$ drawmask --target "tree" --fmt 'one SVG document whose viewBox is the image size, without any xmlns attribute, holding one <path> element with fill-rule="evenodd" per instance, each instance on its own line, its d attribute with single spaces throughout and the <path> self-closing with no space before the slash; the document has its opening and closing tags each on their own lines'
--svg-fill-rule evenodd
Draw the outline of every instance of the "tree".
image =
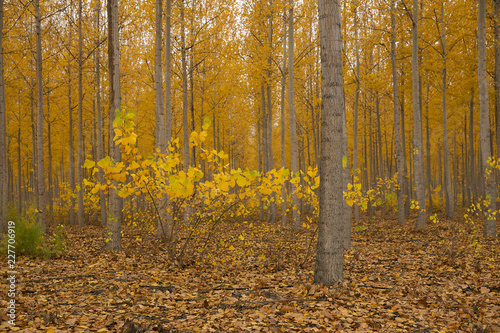
<svg viewBox="0 0 500 333">
<path fill-rule="evenodd" d="M 37 200 L 38 218 L 39 224 L 44 231 L 46 227 L 46 202 L 45 183 L 44 160 L 43 122 L 43 88 L 42 65 L 41 27 L 40 5 L 39 0 L 35 0 L 34 4 L 35 6 L 36 41 L 36 69 L 37 91 L 37 180 L 38 196 Z"/>
<path fill-rule="evenodd" d="M 442 61 L 443 65 L 442 72 L 442 125 L 443 134 L 442 136 L 443 154 L 444 187 L 446 210 L 447 218 L 452 219 L 454 214 L 455 203 L 453 198 L 452 183 L 449 159 L 448 129 L 447 124 L 447 84 L 448 86 L 447 77 L 447 54 L 446 37 L 444 13 L 444 2 L 441 2 L 441 31 Z"/>
<path fill-rule="evenodd" d="M 400 124 L 399 97 L 397 73 L 396 50 L 396 39 L 395 8 L 395 0 L 391 0 L 391 58 L 392 66 L 393 88 L 394 125 L 394 129 L 396 158 L 397 178 L 398 186 L 396 190 L 398 203 L 398 223 L 403 224 L 405 221 L 405 212 L 403 192 L 402 190 L 403 184 L 403 165 L 401 147 L 401 133 Z"/>
<path fill-rule="evenodd" d="M 418 215 L 416 223 L 416 227 L 419 229 L 423 229 L 425 225 L 426 212 L 425 207 L 425 193 L 423 184 L 424 180 L 423 175 L 423 154 L 422 119 L 420 107 L 419 86 L 419 62 L 418 55 L 419 51 L 418 42 L 419 0 L 413 0 L 413 13 L 412 18 L 413 22 L 412 33 L 412 94 L 413 116 L 413 127 L 414 131 L 413 136 L 413 158 L 414 180 L 416 191 L 416 195 L 418 211 Z"/>
<path fill-rule="evenodd" d="M 102 125 L 103 127 L 101 104 L 101 94 L 100 71 L 100 18 L 101 4 L 100 0 L 96 1 L 96 41 L 95 64 L 96 86 L 96 114 L 97 127 L 98 159 L 100 160 L 104 158 L 104 153 L 103 132 Z M 106 226 L 107 222 L 106 207 L 106 197 L 103 191 L 101 190 L 99 191 L 100 199 L 100 222 L 101 226 Z M 101 184 L 103 181 L 103 171 L 101 167 L 98 177 Z"/>
<path fill-rule="evenodd" d="M 115 112 L 120 111 L 121 105 L 120 75 L 119 58 L 119 31 L 118 0 L 108 0 L 107 6 L 108 24 L 108 54 L 109 98 L 109 148 L 110 154 L 116 163 L 120 162 L 121 156 L 119 145 L 115 144 L 113 140 L 114 136 L 113 123 L 115 116 Z M 122 210 L 123 204 L 122 200 L 115 191 L 111 190 L 109 197 L 109 207 L 110 215 L 107 221 L 107 230 L 106 249 L 109 251 L 121 251 L 121 223 L 123 218 L 123 214 Z"/>
<path fill-rule="evenodd" d="M 485 173 L 485 191 L 487 202 L 488 200 L 484 232 L 484 236 L 496 237 L 496 217 L 493 213 L 496 209 L 497 190 L 493 175 L 490 171 L 491 169 L 489 163 L 493 156 L 491 150 L 490 139 L 489 96 L 487 82 L 486 53 L 486 29 L 485 25 L 486 13 L 486 0 L 479 0 L 478 17 L 478 77 L 480 109 L 480 136 L 481 158 L 482 167 Z"/>
<path fill-rule="evenodd" d="M 84 211 L 83 188 L 83 117 L 83 66 L 82 43 L 83 45 L 82 26 L 82 0 L 78 0 L 78 5 L 78 147 L 77 168 L 78 188 L 79 186 L 78 195 L 78 226 L 81 228 L 84 224 Z"/>
<path fill-rule="evenodd" d="M 342 66 L 342 38 L 340 5 L 338 0 L 331 1 L 325 0 L 319 0 L 318 8 L 319 12 L 319 26 L 321 57 L 321 93 L 322 97 L 321 112 L 321 148 L 319 206 L 319 223 L 317 253 L 314 277 L 314 282 L 320 284 L 331 285 L 336 281 L 343 280 L 343 258 L 345 226 L 344 214 L 338 214 L 344 210 L 343 190 L 345 191 L 343 177 L 343 159 L 342 155 L 343 147 L 344 119 L 345 111 Z"/>
<path fill-rule="evenodd" d="M 6 113 L 5 96 L 4 73 L 3 41 L 4 4 L 4 0 L 0 0 L 0 234 L 6 229 L 7 200 L 8 202 L 8 177 L 7 140 L 7 126 Z"/>
<path fill-rule="evenodd" d="M 299 172 L 297 150 L 297 141 L 294 96 L 295 98 L 294 87 L 294 14 L 293 7 L 294 5 L 293 0 L 289 0 L 289 53 L 288 57 L 289 65 L 288 63 L 289 71 L 289 89 L 288 94 L 289 116 L 290 140 L 291 172 L 294 177 Z M 295 192 L 297 187 L 297 183 L 292 183 L 293 218 L 293 228 L 297 230 L 300 226 L 300 216 L 298 211 L 300 202 Z"/>
</svg>

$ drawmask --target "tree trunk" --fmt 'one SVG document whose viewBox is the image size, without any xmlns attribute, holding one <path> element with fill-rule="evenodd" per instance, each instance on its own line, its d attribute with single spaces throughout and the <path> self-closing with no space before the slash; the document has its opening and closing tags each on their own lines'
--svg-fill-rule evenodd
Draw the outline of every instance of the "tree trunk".
<svg viewBox="0 0 500 333">
<path fill-rule="evenodd" d="M 36 69 L 37 91 L 37 177 L 38 199 L 37 201 L 38 205 L 38 221 L 41 228 L 45 231 L 46 225 L 46 203 L 44 161 L 43 127 L 43 88 L 42 65 L 41 27 L 41 21 L 39 0 L 35 0 L 35 10 L 36 32 Z"/>
<path fill-rule="evenodd" d="M 185 38 L 185 15 L 184 0 L 181 0 L 180 6 L 181 24 L 181 54 L 182 86 L 182 90 L 183 130 L 184 152 L 184 171 L 187 173 L 189 169 L 190 163 L 189 136 L 188 109 L 187 75 L 186 45 Z M 185 225 L 188 225 L 190 217 L 190 209 L 187 205 L 184 212 L 184 221 Z"/>
<path fill-rule="evenodd" d="M 359 42 L 359 31 L 357 9 L 359 4 L 357 1 L 354 5 L 354 18 L 355 40 L 356 70 L 356 86 L 354 107 L 353 126 L 353 160 L 354 178 L 359 177 L 358 168 L 358 112 L 359 106 L 360 84 L 360 65 Z M 356 204 L 354 204 L 354 211 L 355 221 L 358 222 L 360 217 L 359 214 L 359 206 Z M 354 184 L 357 181 L 353 180 Z"/>
<path fill-rule="evenodd" d="M 119 149 L 119 145 L 115 144 L 113 140 L 114 136 L 113 125 L 113 121 L 115 118 L 115 112 L 121 110 L 121 93 L 120 80 L 119 57 L 119 31 L 118 0 L 108 0 L 107 8 L 108 14 L 108 38 L 109 86 L 109 148 L 111 156 L 117 163 L 121 161 L 121 154 Z M 109 207 L 110 215 L 107 222 L 107 236 L 106 249 L 109 251 L 119 251 L 122 249 L 121 242 L 121 225 L 123 217 L 122 206 L 123 208 L 123 201 L 114 191 L 110 191 L 109 200 Z M 116 186 L 116 180 L 112 183 Z"/>
<path fill-rule="evenodd" d="M 442 85 L 443 83 L 442 92 L 442 127 L 443 133 L 442 137 L 443 153 L 444 188 L 446 208 L 446 215 L 448 219 L 453 219 L 455 204 L 453 194 L 449 155 L 448 133 L 447 124 L 447 100 L 446 96 L 447 88 L 447 55 L 446 36 L 444 18 L 444 4 L 442 1 L 441 6 L 441 38 L 443 62 L 442 77 Z"/>
<path fill-rule="evenodd" d="M 478 198 L 477 185 L 475 181 L 475 165 L 476 161 L 474 145 L 474 116 L 473 118 L 474 110 L 474 89 L 471 89 L 471 99 L 469 109 L 469 160 L 470 164 L 469 173 L 469 185 L 471 189 L 472 197 L 472 203 L 478 203 Z"/>
<path fill-rule="evenodd" d="M 84 226 L 84 211 L 83 190 L 84 192 L 83 183 L 83 113 L 83 85 L 82 78 L 83 74 L 82 43 L 83 45 L 82 26 L 82 0 L 79 0 L 78 5 L 78 147 L 77 168 L 78 188 L 79 186 L 78 197 L 78 225 L 80 228 Z"/>
<path fill-rule="evenodd" d="M 333 1 L 319 0 L 319 26 L 321 57 L 321 91 L 322 97 L 321 142 L 320 188 L 319 203 L 320 210 L 317 252 L 314 277 L 314 282 L 320 284 L 331 285 L 335 282 L 343 279 L 343 262 L 344 238 L 346 223 L 344 214 L 339 214 L 344 208 L 343 192 L 344 190 L 342 156 L 343 151 L 342 144 L 344 129 L 344 118 L 345 111 L 342 66 L 342 38 L 340 5 L 338 0 Z"/>
<path fill-rule="evenodd" d="M 267 98 L 267 113 L 268 119 L 267 123 L 268 151 L 268 165 L 270 171 L 274 168 L 273 149 L 272 145 L 273 141 L 273 135 L 272 133 L 273 127 L 271 91 L 271 74 L 272 58 L 272 54 L 269 54 L 268 63 L 269 68 L 268 68 L 266 88 Z M 270 203 L 270 215 L 269 222 L 274 224 L 277 219 L 276 193 L 272 192 L 271 197 L 275 199 Z M 269 30 L 268 35 L 269 49 L 271 53 L 272 48 L 273 30 L 272 21 L 272 17 L 269 17 Z M 289 95 L 291 93 L 289 90 Z"/>
<path fill-rule="evenodd" d="M 486 0 L 479 0 L 478 19 L 478 79 L 480 98 L 480 136 L 482 164 L 482 171 L 485 172 L 484 184 L 486 199 L 489 203 L 486 209 L 491 213 L 485 212 L 486 217 L 484 231 L 484 236 L 496 237 L 496 217 L 493 213 L 496 209 L 497 190 L 493 175 L 489 166 L 489 161 L 492 157 L 490 142 L 489 100 L 487 81 L 486 52 L 486 26 L 485 22 L 486 14 Z"/>
<path fill-rule="evenodd" d="M 397 174 L 397 179 L 398 185 L 396 191 L 398 202 L 398 220 L 399 224 L 404 224 L 405 220 L 405 212 L 403 192 L 402 190 L 403 186 L 403 165 L 401 149 L 401 135 L 399 111 L 399 97 L 397 73 L 396 50 L 395 10 L 395 0 L 391 1 L 391 57 L 392 65 L 393 87 L 393 95 L 394 117 L 395 139 L 396 160 Z"/>
<path fill-rule="evenodd" d="M 426 154 L 427 158 L 426 160 L 427 166 L 426 164 L 427 170 L 427 178 L 428 196 L 429 200 L 428 213 L 432 214 L 433 210 L 432 187 L 432 183 L 431 160 L 431 146 L 430 139 L 429 116 L 428 99 L 429 93 L 429 85 L 427 85 L 427 92 L 426 115 Z"/>
<path fill-rule="evenodd" d="M 97 129 L 98 159 L 100 160 L 104 158 L 103 129 L 102 130 L 103 124 L 101 109 L 100 63 L 100 33 L 99 35 L 100 27 L 100 15 L 101 5 L 100 0 L 96 1 L 96 29 L 97 33 L 96 40 L 95 68 L 96 82 L 96 102 L 97 124 Z M 107 221 L 106 202 L 106 197 L 102 190 L 99 191 L 100 199 L 100 226 L 106 226 Z M 99 182 L 102 184 L 104 180 L 102 167 L 101 169 L 100 167 L 98 176 Z"/>
<path fill-rule="evenodd" d="M 287 59 L 287 31 L 286 8 L 286 0 L 284 0 L 283 3 L 284 8 L 283 13 L 283 58 L 282 71 L 281 94 L 281 112 L 280 116 L 281 142 L 281 168 L 286 168 L 285 159 L 285 93 L 286 81 Z M 287 214 L 287 198 L 286 183 L 284 183 L 282 187 L 282 209 L 281 216 L 282 226 L 286 228 Z"/>
<path fill-rule="evenodd" d="M 297 158 L 297 145 L 296 122 L 294 96 L 295 98 L 294 85 L 294 12 L 293 10 L 294 4 L 293 0 L 289 0 L 289 53 L 288 57 L 289 77 L 288 106 L 289 104 L 289 130 L 290 134 L 291 164 L 291 172 L 293 177 L 297 176 L 298 171 Z M 292 193 L 293 209 L 292 208 L 293 220 L 293 229 L 298 230 L 300 226 L 300 215 L 298 211 L 299 200 L 296 193 L 297 187 L 297 183 L 292 183 L 291 189 Z"/>
<path fill-rule="evenodd" d="M 3 24 L 4 10 L 3 12 L 4 5 L 4 1 L 0 0 L 0 220 L 0 234 L 6 229 L 7 207 L 7 198 L 8 194 L 7 179 L 8 175 L 7 164 L 8 160 L 7 153 L 7 136 L 6 113 L 5 94 L 4 71 L 3 48 Z M 20 172 L 18 171 L 19 184 L 21 183 Z M 21 196 L 21 192 L 19 190 L 19 197 Z"/>
<path fill-rule="evenodd" d="M 419 87 L 418 40 L 418 9 L 419 0 L 413 0 L 413 17 L 412 40 L 412 89 L 413 119 L 413 128 L 414 126 L 413 141 L 413 167 L 414 181 L 416 189 L 416 200 L 418 208 L 418 215 L 416 223 L 417 229 L 423 229 L 425 225 L 426 212 L 425 207 L 425 193 L 423 183 L 423 152 L 422 129 L 421 112 L 419 98 Z"/>
</svg>

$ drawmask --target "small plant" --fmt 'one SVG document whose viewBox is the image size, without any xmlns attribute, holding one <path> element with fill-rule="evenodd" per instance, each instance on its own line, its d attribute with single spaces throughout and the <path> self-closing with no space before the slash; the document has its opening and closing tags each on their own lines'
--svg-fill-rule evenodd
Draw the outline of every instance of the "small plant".
<svg viewBox="0 0 500 333">
<path fill-rule="evenodd" d="M 37 211 L 32 205 L 25 214 L 19 214 L 15 208 L 10 208 L 7 217 L 9 221 L 15 222 L 15 249 L 17 254 L 33 257 L 39 257 L 48 258 L 64 254 L 67 241 L 66 233 L 64 226 L 61 225 L 57 227 L 55 232 L 50 238 L 46 239 L 43 231 L 37 222 Z M 7 237 L 2 241 L 1 246 L 3 253 L 7 253 Z"/>
</svg>

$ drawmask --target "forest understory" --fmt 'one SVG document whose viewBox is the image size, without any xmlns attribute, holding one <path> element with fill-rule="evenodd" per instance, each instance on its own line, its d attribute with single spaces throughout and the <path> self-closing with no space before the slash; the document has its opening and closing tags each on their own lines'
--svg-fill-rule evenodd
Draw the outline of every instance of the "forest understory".
<svg viewBox="0 0 500 333">
<path fill-rule="evenodd" d="M 500 332 L 500 240 L 483 238 L 481 229 L 475 232 L 463 220 L 449 221 L 438 215 L 438 223 L 429 223 L 422 232 L 413 227 L 416 216 L 410 217 L 405 225 L 398 225 L 395 216 L 369 218 L 365 216 L 353 226 L 352 247 L 345 255 L 344 266 L 345 280 L 329 288 L 313 284 L 315 250 L 316 246 L 315 226 L 293 234 L 274 225 L 257 221 L 236 222 L 227 221 L 218 228 L 210 240 L 193 238 L 183 260 L 171 262 L 164 247 L 152 234 L 129 227 L 124 228 L 123 251 L 108 254 L 104 250 L 105 229 L 95 226 L 82 229 L 68 226 L 68 247 L 64 256 L 50 259 L 19 258 L 17 262 L 17 326 L 10 326 L 5 312 L 6 302 L 2 300 L 2 307 L 0 331 L 37 332 L 252 332 L 493 332 Z M 8 285 L 2 284 L 2 293 L 7 293 Z"/>
</svg>

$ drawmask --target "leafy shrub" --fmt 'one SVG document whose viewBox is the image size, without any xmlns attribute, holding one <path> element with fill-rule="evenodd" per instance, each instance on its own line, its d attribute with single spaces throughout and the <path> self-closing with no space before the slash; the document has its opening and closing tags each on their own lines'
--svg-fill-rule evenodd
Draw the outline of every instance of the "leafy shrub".
<svg viewBox="0 0 500 333">
<path fill-rule="evenodd" d="M 37 214 L 36 210 L 31 206 L 25 214 L 21 214 L 14 208 L 10 208 L 7 215 L 8 221 L 15 221 L 15 250 L 17 255 L 24 255 L 32 257 L 39 257 L 48 258 L 61 255 L 65 252 L 65 248 L 67 243 L 67 238 L 64 226 L 59 225 L 51 237 L 45 239 L 44 232 L 37 222 Z M 2 252 L 7 253 L 7 242 L 8 238 L 4 238 L 1 244 Z"/>
</svg>

